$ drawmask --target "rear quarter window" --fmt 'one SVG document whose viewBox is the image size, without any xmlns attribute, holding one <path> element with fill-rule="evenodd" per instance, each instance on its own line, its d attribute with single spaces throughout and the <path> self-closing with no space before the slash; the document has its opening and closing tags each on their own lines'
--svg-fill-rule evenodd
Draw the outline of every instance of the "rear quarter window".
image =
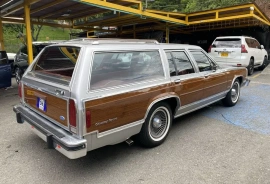
<svg viewBox="0 0 270 184">
<path fill-rule="evenodd" d="M 48 47 L 43 51 L 38 59 L 34 65 L 32 71 L 40 77 L 49 80 L 51 79 L 62 80 L 69 82 L 70 81 L 80 52 L 80 48 L 78 47 L 66 46 L 55 46 L 51 47 Z"/>
<path fill-rule="evenodd" d="M 109 52 L 95 53 L 93 62 L 92 69 L 90 84 L 90 90 L 94 90 L 112 87 L 124 85 L 138 82 L 156 79 L 160 78 L 164 78 L 164 71 L 159 52 L 157 51 L 128 51 L 126 52 Z"/>
</svg>

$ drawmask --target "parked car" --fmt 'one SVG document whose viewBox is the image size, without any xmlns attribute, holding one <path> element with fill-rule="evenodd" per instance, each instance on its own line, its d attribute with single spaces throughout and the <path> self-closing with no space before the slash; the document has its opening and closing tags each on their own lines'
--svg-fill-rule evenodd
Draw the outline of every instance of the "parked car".
<svg viewBox="0 0 270 184">
<path fill-rule="evenodd" d="M 12 86 L 11 85 L 11 76 L 12 78 L 11 71 L 11 66 L 8 59 L 6 51 L 0 51 L 0 88 L 4 88 Z"/>
<path fill-rule="evenodd" d="M 267 66 L 268 62 L 268 54 L 263 45 L 259 45 L 261 44 L 254 38 L 245 36 L 227 36 L 223 37 L 217 37 L 213 42 L 208 51 L 209 55 L 213 57 L 213 59 L 215 59 L 217 63 L 222 64 L 234 66 L 243 66 L 247 68 L 249 73 L 247 74 L 252 75 L 254 71 L 254 68 L 258 68 L 263 69 Z"/>
<path fill-rule="evenodd" d="M 84 156 L 90 151 L 106 145 L 113 145 L 125 141 L 132 143 L 131 137 L 135 135 L 143 146 L 150 147 L 157 146 L 164 142 L 170 130 L 173 119 L 206 106 L 220 100 L 227 106 L 233 106 L 238 102 L 240 94 L 240 87 L 248 84 L 247 69 L 232 67 L 223 68 L 216 64 L 201 47 L 189 45 L 173 44 L 161 44 L 151 40 L 108 40 L 91 39 L 82 41 L 71 41 L 46 47 L 28 68 L 23 76 L 19 86 L 19 95 L 22 103 L 13 107 L 18 123 L 26 122 L 34 132 L 47 142 L 48 148 L 53 148 L 72 159 Z M 131 56 L 130 65 L 125 67 L 127 62 L 116 58 L 122 58 Z"/>
<path fill-rule="evenodd" d="M 25 45 L 23 45 L 16 54 L 14 58 L 13 68 L 14 70 L 16 81 L 18 84 L 24 72 L 27 69 L 28 65 L 28 57 L 27 46 Z M 33 47 L 33 57 L 35 58 L 40 52 L 43 48 L 49 45 L 54 44 L 59 42 L 61 41 L 37 41 L 39 42 L 34 42 L 32 43 Z"/>
</svg>

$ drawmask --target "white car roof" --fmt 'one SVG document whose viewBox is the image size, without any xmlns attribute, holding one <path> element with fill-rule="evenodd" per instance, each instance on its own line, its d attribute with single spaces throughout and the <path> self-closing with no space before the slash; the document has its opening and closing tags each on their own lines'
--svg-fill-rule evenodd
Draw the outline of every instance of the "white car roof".
<svg viewBox="0 0 270 184">
<path fill-rule="evenodd" d="M 222 39 L 235 38 L 250 38 L 255 39 L 249 36 L 222 36 L 220 37 L 216 37 L 216 39 Z"/>
</svg>

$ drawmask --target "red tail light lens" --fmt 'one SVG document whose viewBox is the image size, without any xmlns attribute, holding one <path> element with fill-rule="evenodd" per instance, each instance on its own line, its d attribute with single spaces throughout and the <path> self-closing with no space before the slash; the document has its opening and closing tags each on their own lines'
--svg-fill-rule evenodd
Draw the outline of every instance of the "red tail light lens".
<svg viewBox="0 0 270 184">
<path fill-rule="evenodd" d="M 21 81 L 18 86 L 18 94 L 21 99 L 22 97 L 22 88 Z"/>
<path fill-rule="evenodd" d="M 248 53 L 248 52 L 245 47 L 245 45 L 241 45 L 241 53 Z"/>
<path fill-rule="evenodd" d="M 76 133 L 76 130 L 75 132 L 77 126 L 76 119 L 76 114 L 77 114 L 75 105 L 75 101 L 71 99 L 69 101 L 69 123 L 71 127 L 70 126 L 71 131 Z M 73 129 L 75 128 L 75 130 Z"/>
<path fill-rule="evenodd" d="M 86 128 L 90 128 L 91 126 L 91 112 L 90 111 L 86 111 Z"/>
<path fill-rule="evenodd" d="M 210 45 L 208 51 L 208 53 L 210 53 L 212 48 L 212 45 Z"/>
</svg>

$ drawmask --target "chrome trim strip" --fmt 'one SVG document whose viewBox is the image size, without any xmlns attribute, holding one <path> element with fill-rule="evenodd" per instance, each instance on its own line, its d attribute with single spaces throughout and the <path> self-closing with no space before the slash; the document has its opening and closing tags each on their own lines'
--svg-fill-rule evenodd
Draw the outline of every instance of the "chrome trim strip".
<svg viewBox="0 0 270 184">
<path fill-rule="evenodd" d="M 97 138 L 101 138 L 106 136 L 110 136 L 108 135 L 119 132 L 124 130 L 130 128 L 137 126 L 144 123 L 145 119 L 141 119 L 143 120 L 140 120 L 130 123 L 114 128 L 100 133 L 99 132 L 98 130 L 95 130 L 91 132 L 86 133 L 84 136 L 85 136 L 95 133 L 97 134 Z"/>
<path fill-rule="evenodd" d="M 219 83 L 215 85 L 209 86 L 204 88 L 203 90 L 217 86 L 222 84 L 226 84 L 227 82 L 228 81 L 220 83 Z"/>
<path fill-rule="evenodd" d="M 135 127 L 135 126 L 143 124 L 145 120 L 143 120 L 145 119 L 141 120 L 131 123 L 125 125 L 112 129 L 109 130 L 104 132 L 98 133 L 98 131 L 96 131 L 97 133 L 97 138 L 101 138 L 105 136 L 107 136 L 111 134 L 119 132 L 129 128 Z"/>
<path fill-rule="evenodd" d="M 185 93 L 181 93 L 181 96 L 189 94 L 200 91 L 204 91 L 204 88 L 198 90 L 196 90 L 189 92 Z"/>
<path fill-rule="evenodd" d="M 159 102 L 166 99 L 172 98 L 176 98 L 177 100 L 177 105 L 175 111 L 176 112 L 179 108 L 181 105 L 181 101 L 179 97 L 180 96 L 174 95 L 168 95 L 168 96 L 157 99 L 150 104 L 148 108 L 144 117 L 144 121 L 147 117 L 149 112 L 154 105 Z"/>
<path fill-rule="evenodd" d="M 61 99 L 68 101 L 69 97 L 63 96 L 64 95 L 60 96 L 55 94 L 57 93 L 54 93 L 44 88 L 38 87 L 26 82 L 23 82 L 24 84 L 25 85 L 32 88 L 37 90 L 48 94 Z M 54 87 L 57 89 L 61 89 L 62 88 Z"/>
<path fill-rule="evenodd" d="M 224 98 L 229 91 L 229 90 L 223 92 L 212 96 L 196 102 L 191 104 L 186 105 L 181 107 L 178 111 L 174 117 L 175 118 L 179 117 L 186 114 L 199 109 L 211 104 L 220 100 Z"/>
</svg>

